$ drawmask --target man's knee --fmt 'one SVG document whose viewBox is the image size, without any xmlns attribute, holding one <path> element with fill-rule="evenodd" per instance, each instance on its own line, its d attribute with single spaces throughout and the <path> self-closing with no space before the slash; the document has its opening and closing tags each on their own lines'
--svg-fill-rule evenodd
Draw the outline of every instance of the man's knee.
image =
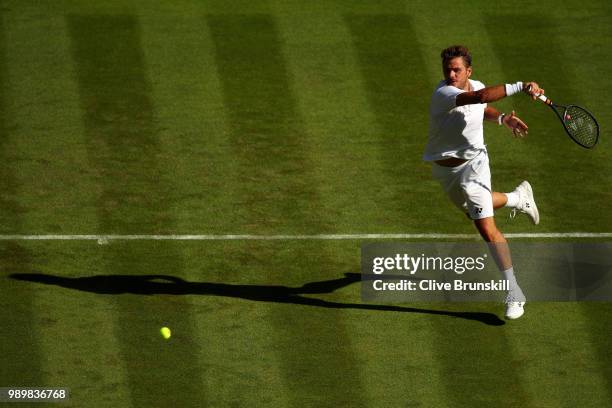
<svg viewBox="0 0 612 408">
<path fill-rule="evenodd" d="M 480 234 L 486 242 L 496 242 L 503 241 L 503 236 L 497 227 L 492 216 L 487 218 L 474 220 L 476 226 Z"/>
</svg>

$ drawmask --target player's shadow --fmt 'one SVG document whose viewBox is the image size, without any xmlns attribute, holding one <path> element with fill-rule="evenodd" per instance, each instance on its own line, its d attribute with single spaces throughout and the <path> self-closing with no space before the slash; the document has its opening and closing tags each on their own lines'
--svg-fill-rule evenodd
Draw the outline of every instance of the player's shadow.
<svg viewBox="0 0 612 408">
<path fill-rule="evenodd" d="M 204 295 L 240 298 L 245 300 L 296 304 L 328 308 L 370 310 L 417 313 L 446 316 L 476 321 L 489 325 L 500 326 L 506 323 L 493 313 L 477 312 L 460 312 L 415 308 L 399 306 L 335 302 L 301 295 L 327 294 L 361 280 L 361 275 L 357 273 L 345 273 L 343 278 L 307 283 L 299 287 L 293 287 L 270 285 L 251 285 L 205 282 L 190 282 L 170 275 L 100 275 L 84 277 L 64 277 L 38 273 L 16 273 L 8 276 L 13 279 L 60 286 L 66 288 L 101 294 L 129 294 L 152 295 L 158 294 L 175 295 Z"/>
</svg>

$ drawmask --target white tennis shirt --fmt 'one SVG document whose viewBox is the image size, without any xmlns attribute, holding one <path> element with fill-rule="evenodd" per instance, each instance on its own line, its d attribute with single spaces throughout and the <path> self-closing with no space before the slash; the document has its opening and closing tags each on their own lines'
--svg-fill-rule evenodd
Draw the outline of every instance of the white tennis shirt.
<svg viewBox="0 0 612 408">
<path fill-rule="evenodd" d="M 466 92 L 453 86 L 446 85 L 445 81 L 440 81 L 431 98 L 430 109 L 429 139 L 423 157 L 424 161 L 433 161 L 453 157 L 471 160 L 481 150 L 485 148 L 483 132 L 484 110 L 488 104 L 477 104 L 465 105 L 457 107 L 455 103 L 457 95 Z M 483 83 L 469 79 L 472 89 L 476 91 L 486 87 Z"/>
</svg>

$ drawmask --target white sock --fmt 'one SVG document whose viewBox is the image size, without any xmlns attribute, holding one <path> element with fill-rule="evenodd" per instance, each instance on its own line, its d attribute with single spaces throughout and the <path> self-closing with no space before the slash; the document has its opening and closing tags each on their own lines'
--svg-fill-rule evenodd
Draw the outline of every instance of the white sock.
<svg viewBox="0 0 612 408">
<path fill-rule="evenodd" d="M 519 194 L 515 192 L 510 192 L 512 193 L 504 193 L 507 197 L 507 202 L 504 207 L 516 208 L 519 202 Z"/>
<path fill-rule="evenodd" d="M 504 280 L 508 281 L 510 290 L 512 290 L 516 287 L 518 287 L 518 284 L 515 277 L 513 267 L 510 267 L 510 268 L 501 272 L 503 276 Z"/>
<path fill-rule="evenodd" d="M 519 298 L 524 298 L 524 295 L 521 289 L 518 284 L 515 276 L 514 273 L 513 267 L 510 267 L 510 268 L 501 272 L 503 276 L 504 280 L 508 281 L 509 283 L 508 287 L 510 292 L 514 292 L 515 295 Z"/>
</svg>

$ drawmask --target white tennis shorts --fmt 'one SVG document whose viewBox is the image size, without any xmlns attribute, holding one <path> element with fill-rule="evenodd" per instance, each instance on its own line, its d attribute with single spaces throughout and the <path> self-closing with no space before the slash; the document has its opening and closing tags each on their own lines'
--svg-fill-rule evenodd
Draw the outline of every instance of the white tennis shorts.
<svg viewBox="0 0 612 408">
<path fill-rule="evenodd" d="M 489 165 L 488 153 L 482 149 L 477 156 L 470 160 L 456 167 L 444 167 L 432 162 L 432 176 L 440 183 L 452 202 L 456 206 L 474 220 L 490 217 L 494 215 L 491 185 L 491 175 Z"/>
</svg>

